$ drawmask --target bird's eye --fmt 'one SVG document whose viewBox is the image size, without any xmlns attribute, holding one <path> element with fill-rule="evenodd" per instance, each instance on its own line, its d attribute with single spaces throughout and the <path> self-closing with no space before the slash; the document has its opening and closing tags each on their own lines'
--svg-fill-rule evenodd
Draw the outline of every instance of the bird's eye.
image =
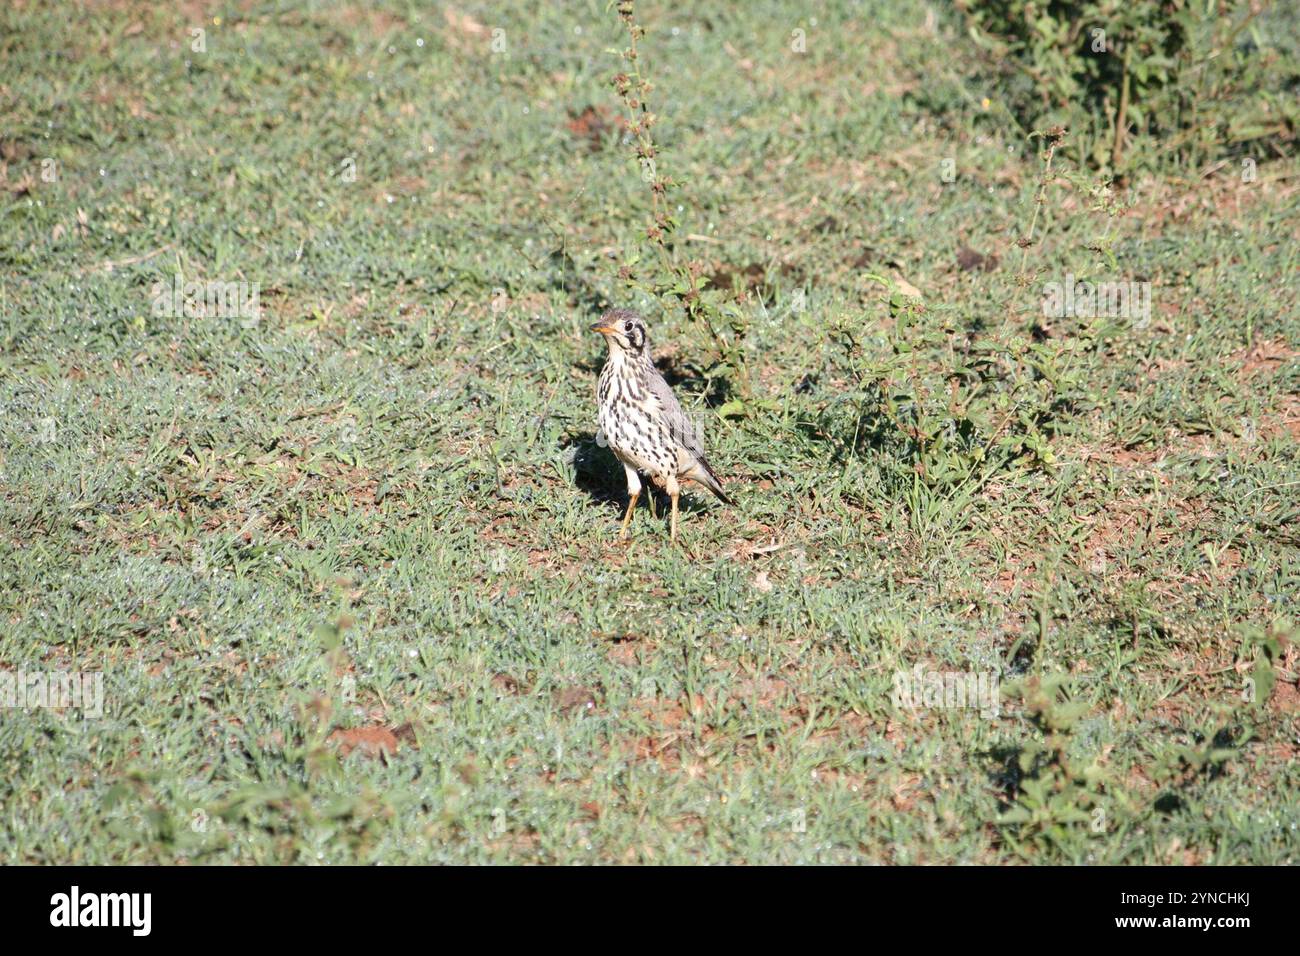
<svg viewBox="0 0 1300 956">
<path fill-rule="evenodd" d="M 624 329 L 626 333 L 630 333 L 632 330 L 632 324 L 629 320 L 625 325 Z"/>
</svg>

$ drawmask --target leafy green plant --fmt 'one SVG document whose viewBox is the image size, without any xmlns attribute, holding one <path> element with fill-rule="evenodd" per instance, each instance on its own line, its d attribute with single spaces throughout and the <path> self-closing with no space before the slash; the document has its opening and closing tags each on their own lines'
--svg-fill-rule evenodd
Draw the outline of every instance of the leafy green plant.
<svg viewBox="0 0 1300 956">
<path fill-rule="evenodd" d="M 855 383 L 829 410 L 849 405 L 855 416 L 846 442 L 854 447 L 865 443 L 891 449 L 926 485 L 944 487 L 989 474 L 1013 462 L 1032 468 L 1050 469 L 1056 464 L 1050 441 L 1059 415 L 1086 398 L 1072 352 L 1088 345 L 1080 342 L 1037 342 L 1011 331 L 979 336 L 958 327 L 948 318 L 928 313 L 919 300 L 894 291 L 887 293 L 893 324 L 884 334 L 886 348 L 861 336 L 860 324 L 842 320 L 830 330 Z"/>
<path fill-rule="evenodd" d="M 1030 677 L 1004 688 L 1004 696 L 1017 697 L 1041 736 L 1024 742 L 1013 756 L 1011 806 L 996 820 L 1018 840 L 1056 844 L 1068 843 L 1070 831 L 1086 825 L 1095 835 L 1107 832 L 1109 826 L 1104 805 L 1105 773 L 1096 760 L 1083 765 L 1070 757 L 1072 738 L 1078 722 L 1089 710 L 1088 702 L 1070 697 L 1070 676 L 1061 672 L 1042 677 Z"/>
<path fill-rule="evenodd" d="M 1021 123 L 1031 127 L 1060 124 L 1070 127 L 1075 160 L 1119 174 L 1141 165 L 1155 165 L 1170 160 L 1196 165 L 1264 143 L 1293 144 L 1300 114 L 1294 99 L 1295 70 L 1273 45 L 1260 20 L 1272 4 L 1176 0 L 958 0 L 973 39 L 988 55 L 988 66 L 1006 93 L 1008 107 Z"/>
<path fill-rule="evenodd" d="M 708 332 L 716 351 L 716 361 L 708 376 L 723 377 L 735 370 L 742 400 L 727 403 L 732 413 L 742 413 L 750 393 L 746 357 L 742 342 L 747 326 L 744 315 L 738 308 L 727 308 L 721 299 L 725 290 L 708 290 L 704 264 L 676 257 L 673 238 L 680 224 L 671 209 L 667 195 L 682 184 L 664 174 L 659 165 L 660 150 L 651 131 L 660 118 L 649 109 L 648 101 L 654 87 L 648 77 L 637 43 L 646 30 L 637 22 L 633 0 L 621 0 L 616 9 L 628 35 L 628 46 L 620 52 L 627 67 L 613 77 L 612 84 L 625 108 L 627 129 L 641 179 L 649 186 L 652 216 L 643 236 L 653 251 L 651 263 L 637 255 L 620 265 L 620 277 L 658 299 L 667 308 L 676 302 L 691 320 Z"/>
<path fill-rule="evenodd" d="M 1277 679 L 1276 669 L 1291 638 L 1290 628 L 1283 622 L 1278 622 L 1266 629 L 1254 626 L 1245 628 L 1242 635 L 1242 657 L 1251 665 L 1242 699 L 1258 710 L 1265 706 L 1273 692 Z"/>
</svg>

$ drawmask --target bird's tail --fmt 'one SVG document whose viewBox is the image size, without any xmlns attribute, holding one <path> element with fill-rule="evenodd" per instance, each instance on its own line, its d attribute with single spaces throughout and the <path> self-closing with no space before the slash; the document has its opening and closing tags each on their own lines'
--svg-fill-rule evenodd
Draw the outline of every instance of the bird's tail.
<svg viewBox="0 0 1300 956">
<path fill-rule="evenodd" d="M 735 504 L 725 492 L 721 481 L 705 458 L 696 456 L 696 467 L 692 468 L 687 476 L 705 487 L 724 503 L 730 505 Z"/>
</svg>

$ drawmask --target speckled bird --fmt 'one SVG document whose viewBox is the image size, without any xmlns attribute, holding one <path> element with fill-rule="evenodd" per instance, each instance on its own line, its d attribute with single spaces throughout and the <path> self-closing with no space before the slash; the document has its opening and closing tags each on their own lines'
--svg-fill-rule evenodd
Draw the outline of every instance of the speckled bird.
<svg viewBox="0 0 1300 956">
<path fill-rule="evenodd" d="M 717 475 L 705 457 L 699 432 L 691 423 L 651 358 L 646 323 L 635 311 L 618 309 L 606 312 L 590 329 L 603 335 L 608 343 L 608 356 L 597 385 L 598 425 L 612 451 L 625 468 L 629 499 L 621 530 L 625 537 L 642 487 L 639 473 L 643 474 L 667 492 L 671 500 L 671 538 L 676 538 L 680 483 L 690 479 L 704 486 L 726 504 L 731 504 Z"/>
</svg>

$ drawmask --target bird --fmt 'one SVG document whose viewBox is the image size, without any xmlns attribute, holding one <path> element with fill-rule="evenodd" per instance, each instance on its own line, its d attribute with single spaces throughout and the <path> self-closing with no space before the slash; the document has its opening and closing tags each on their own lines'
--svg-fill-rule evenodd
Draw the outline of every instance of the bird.
<svg viewBox="0 0 1300 956">
<path fill-rule="evenodd" d="M 619 535 L 626 536 L 642 486 L 639 473 L 644 473 L 657 485 L 665 489 L 671 499 L 670 538 L 676 539 L 681 481 L 692 480 L 706 488 L 726 504 L 733 504 L 704 454 L 700 432 L 686 416 L 666 381 L 653 363 L 645 320 L 636 312 L 625 308 L 606 311 L 590 329 L 605 336 L 609 354 L 599 377 L 596 392 L 599 430 L 625 471 L 629 500 Z"/>
</svg>

